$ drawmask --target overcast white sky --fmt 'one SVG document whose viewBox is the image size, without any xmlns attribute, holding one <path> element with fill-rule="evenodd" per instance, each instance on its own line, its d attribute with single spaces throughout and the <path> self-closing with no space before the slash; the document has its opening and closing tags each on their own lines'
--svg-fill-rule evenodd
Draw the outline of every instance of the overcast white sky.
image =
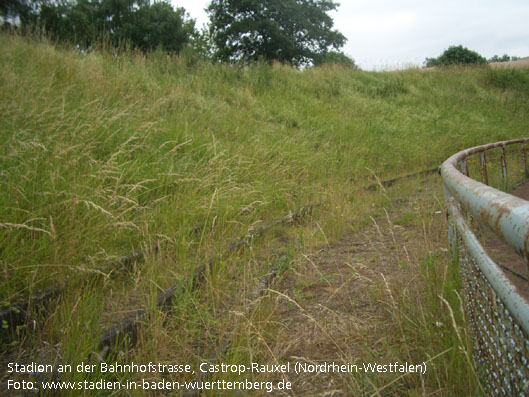
<svg viewBox="0 0 529 397">
<path fill-rule="evenodd" d="M 391 69 L 413 65 L 421 65 L 426 57 L 436 57 L 451 45 L 462 45 L 488 58 L 494 55 L 508 54 L 523 57 L 529 56 L 529 0 L 341 0 L 337 11 L 332 13 L 336 28 L 347 37 L 348 41 L 342 50 L 354 59 L 363 69 L 372 70 Z M 196 19 L 198 28 L 209 22 L 205 10 L 210 0 L 171 0 L 174 6 L 184 7 L 192 18 Z"/>
</svg>

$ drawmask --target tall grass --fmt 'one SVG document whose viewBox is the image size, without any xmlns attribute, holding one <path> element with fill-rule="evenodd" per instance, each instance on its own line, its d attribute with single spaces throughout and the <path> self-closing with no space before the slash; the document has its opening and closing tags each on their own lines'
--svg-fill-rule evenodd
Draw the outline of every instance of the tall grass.
<svg viewBox="0 0 529 397">
<path fill-rule="evenodd" d="M 101 50 L 84 55 L 37 40 L 4 34 L 0 35 L 0 279 L 0 304 L 6 305 L 50 285 L 67 281 L 78 287 L 68 292 L 41 332 L 24 335 L 36 343 L 61 341 L 68 359 L 81 361 L 90 353 L 103 327 L 127 310 L 149 301 L 148 319 L 153 323 L 143 333 L 143 350 L 134 354 L 168 359 L 162 347 L 180 349 L 190 361 L 198 356 L 189 349 L 199 341 L 200 355 L 231 325 L 226 307 L 241 305 L 257 274 L 266 270 L 260 266 L 287 242 L 304 241 L 287 249 L 290 254 L 334 241 L 388 204 L 380 194 L 357 194 L 355 188 L 382 179 L 435 166 L 456 150 L 477 144 L 526 135 L 528 98 L 525 92 L 526 69 L 515 72 L 457 68 L 444 70 L 374 73 L 331 67 L 297 70 L 280 64 L 248 67 L 197 63 L 156 52 L 147 55 L 130 52 L 117 56 Z M 244 252 L 220 260 L 206 279 L 208 287 L 199 293 L 183 292 L 171 314 L 161 314 L 153 305 L 157 292 L 186 278 L 198 265 L 226 249 L 231 242 L 252 230 L 307 203 L 324 201 L 325 205 L 314 213 L 310 226 L 279 228 Z M 152 245 L 156 241 L 164 242 L 164 249 L 126 272 L 108 268 L 108 263 L 130 250 Z M 164 315 L 182 322 L 178 331 L 164 323 Z M 85 273 L 106 274 L 85 286 Z M 80 332 L 92 334 L 84 345 L 75 345 Z M 109 321 L 99 321 L 101 311 Z"/>
</svg>

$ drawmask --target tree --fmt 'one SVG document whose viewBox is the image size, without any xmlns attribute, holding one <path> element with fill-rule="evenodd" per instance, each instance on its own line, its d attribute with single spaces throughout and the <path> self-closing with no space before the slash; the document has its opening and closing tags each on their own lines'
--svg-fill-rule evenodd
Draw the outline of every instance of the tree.
<svg viewBox="0 0 529 397">
<path fill-rule="evenodd" d="M 195 29 L 191 36 L 190 46 L 188 47 L 192 52 L 194 58 L 202 60 L 212 60 L 214 55 L 214 46 L 211 35 L 209 29 L 204 27 L 199 30 Z"/>
<path fill-rule="evenodd" d="M 123 36 L 130 40 L 133 46 L 145 51 L 154 49 L 160 45 L 166 51 L 178 53 L 190 40 L 191 36 L 194 32 L 194 20 L 185 20 L 185 10 L 182 8 L 173 9 L 172 4 L 161 1 L 150 4 L 146 4 L 135 11 L 132 17 L 132 22 L 124 25 Z"/>
<path fill-rule="evenodd" d="M 300 65 L 314 63 L 331 48 L 338 49 L 344 45 L 346 38 L 339 32 L 333 29 L 333 20 L 326 12 L 337 9 L 338 5 L 331 0 L 212 0 L 207 10 L 210 17 L 210 32 L 216 49 L 215 58 L 224 61 L 243 61 L 247 62 L 256 61 L 262 58 L 269 62 L 275 60 Z"/>
<path fill-rule="evenodd" d="M 39 7 L 38 25 L 45 30 L 54 39 L 58 41 L 67 41 L 82 49 L 87 49 L 104 38 L 109 40 L 112 45 L 116 47 L 125 42 L 129 43 L 133 47 L 145 51 L 160 47 L 169 52 L 180 52 L 189 42 L 194 32 L 194 20 L 187 19 L 184 8 L 174 9 L 170 3 L 164 0 L 152 2 L 148 0 L 38 0 L 42 2 Z"/>
<path fill-rule="evenodd" d="M 504 62 L 515 61 L 520 59 L 520 57 L 514 56 L 510 56 L 506 54 L 505 54 L 502 56 L 494 55 L 493 57 L 489 58 L 488 62 Z"/>
<path fill-rule="evenodd" d="M 444 51 L 442 55 L 437 58 L 426 58 L 426 67 L 441 66 L 481 64 L 486 64 L 487 60 L 476 52 L 472 51 L 465 47 L 460 45 L 458 46 L 451 46 L 446 50 Z"/>
<path fill-rule="evenodd" d="M 338 65 L 355 69 L 359 69 L 354 60 L 342 52 L 334 51 L 328 51 L 317 58 L 314 62 L 315 66 L 326 65 L 324 64 L 331 65 Z"/>
<path fill-rule="evenodd" d="M 31 0 L 0 0 L 0 25 L 23 26 L 35 21 L 35 12 L 36 2 Z"/>
<path fill-rule="evenodd" d="M 55 41 L 66 39 L 72 40 L 75 34 L 71 27 L 74 26 L 74 21 L 69 20 L 68 17 L 74 6 L 74 3 L 63 1 L 59 2 L 43 0 L 39 4 L 37 18 L 37 27 L 45 31 Z M 82 29 L 82 26 L 76 26 L 77 30 Z"/>
</svg>

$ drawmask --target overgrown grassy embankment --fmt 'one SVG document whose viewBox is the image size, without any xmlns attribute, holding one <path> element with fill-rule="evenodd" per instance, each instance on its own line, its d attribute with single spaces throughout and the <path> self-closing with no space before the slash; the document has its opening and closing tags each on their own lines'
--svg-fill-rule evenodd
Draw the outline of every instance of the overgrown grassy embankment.
<svg viewBox="0 0 529 397">
<path fill-rule="evenodd" d="M 473 145 L 526 135 L 529 118 L 529 71 L 523 70 L 455 69 L 374 73 L 327 67 L 299 71 L 283 65 L 245 67 L 203 64 L 157 52 L 147 55 L 127 54 L 116 57 L 100 51 L 83 55 L 42 42 L 4 35 L 0 36 L 0 281 L 0 302 L 5 306 L 51 285 L 68 281 L 71 287 L 37 331 L 21 330 L 18 342 L 35 347 L 42 343 L 59 344 L 64 361 L 82 362 L 94 348 L 105 324 L 129 309 L 149 302 L 148 323 L 141 331 L 139 347 L 127 352 L 126 360 L 198 362 L 234 324 L 228 312 L 241 306 L 258 276 L 266 272 L 265 264 L 277 257 L 287 258 L 282 270 L 315 248 L 330 243 L 367 223 L 399 197 L 414 195 L 415 183 L 394 192 L 361 192 L 356 189 L 374 181 L 437 166 L 453 152 Z M 426 269 L 420 287 L 395 315 L 403 322 L 409 316 L 444 317 L 439 323 L 452 323 L 440 294 L 456 305 L 457 276 L 447 269 L 448 257 L 438 251 L 443 224 L 438 222 L 435 237 L 425 230 L 422 238 L 436 241 L 417 246 L 411 265 Z M 467 363 L 468 355 L 450 327 L 438 332 L 434 325 L 428 332 L 419 327 L 406 338 L 406 345 L 432 357 L 447 349 L 423 390 L 471 392 L 476 386 Z M 253 243 L 250 248 L 217 262 L 204 288 L 196 292 L 182 291 L 171 311 L 163 313 L 154 307 L 157 292 L 187 278 L 196 267 L 226 250 L 230 243 L 260 226 L 306 204 L 324 202 L 304 224 L 282 227 Z M 119 255 L 162 241 L 162 251 L 127 271 L 110 270 L 105 266 Z M 442 198 L 430 188 L 437 199 L 409 212 L 409 222 L 421 224 L 432 210 L 440 210 Z M 264 339 L 274 339 L 274 314 L 263 320 Z M 269 360 L 264 343 L 246 356 Z M 425 315 L 412 306 L 421 295 L 426 296 Z M 87 274 L 99 274 L 99 278 L 87 283 Z"/>
</svg>

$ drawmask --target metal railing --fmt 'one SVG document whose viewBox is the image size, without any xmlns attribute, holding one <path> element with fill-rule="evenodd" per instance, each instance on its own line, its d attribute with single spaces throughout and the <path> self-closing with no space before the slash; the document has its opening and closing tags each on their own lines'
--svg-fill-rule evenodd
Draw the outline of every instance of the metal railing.
<svg viewBox="0 0 529 397">
<path fill-rule="evenodd" d="M 529 202 L 488 186 L 489 178 L 486 154 L 499 151 L 501 164 L 498 168 L 504 187 L 508 184 L 506 147 L 519 149 L 518 167 L 527 178 L 526 151 L 525 146 L 529 138 L 524 138 L 474 147 L 460 152 L 452 156 L 443 163 L 440 170 L 448 208 L 448 230 L 450 247 L 454 256 L 459 258 L 460 271 L 462 279 L 466 316 L 473 339 L 473 346 L 476 368 L 488 395 L 529 395 L 529 303 L 522 292 L 518 283 L 511 282 L 497 262 L 490 257 L 471 228 L 471 222 L 490 230 L 524 260 L 526 268 L 529 263 Z M 473 155 L 479 155 L 481 183 L 469 177 L 469 162 Z M 529 283 L 525 283 L 523 288 L 529 289 Z M 456 168 L 459 164 L 461 171 Z"/>
</svg>

